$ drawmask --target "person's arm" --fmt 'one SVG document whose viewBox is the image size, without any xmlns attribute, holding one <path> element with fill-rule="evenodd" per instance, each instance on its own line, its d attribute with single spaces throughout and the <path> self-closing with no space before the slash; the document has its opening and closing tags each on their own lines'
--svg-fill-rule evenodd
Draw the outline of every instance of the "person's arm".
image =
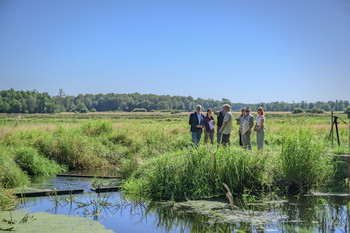
<svg viewBox="0 0 350 233">
<path fill-rule="evenodd" d="M 219 131 L 220 134 L 221 132 L 222 134 L 223 130 L 227 124 L 229 122 L 225 121 L 227 122 L 224 122 Z"/>
<path fill-rule="evenodd" d="M 221 134 L 228 123 L 229 119 L 228 115 L 229 117 L 228 113 L 226 113 L 224 118 L 223 123 L 221 127 L 219 132 L 220 132 Z"/>
<path fill-rule="evenodd" d="M 258 131 L 257 126 L 257 121 L 254 127 L 254 132 L 257 132 Z"/>
<path fill-rule="evenodd" d="M 251 117 L 250 120 L 250 126 L 249 130 L 251 130 L 253 128 L 254 124 L 254 117 Z"/>
<path fill-rule="evenodd" d="M 194 115 L 192 114 L 191 114 L 189 119 L 189 123 L 191 126 L 195 126 L 196 127 L 197 126 L 194 119 L 193 118 Z M 195 117 L 196 117 L 197 116 L 195 116 Z"/>
<path fill-rule="evenodd" d="M 205 125 L 205 119 L 203 114 L 201 114 L 201 116 L 202 122 L 201 120 L 200 124 L 202 127 L 202 129 Z"/>
</svg>

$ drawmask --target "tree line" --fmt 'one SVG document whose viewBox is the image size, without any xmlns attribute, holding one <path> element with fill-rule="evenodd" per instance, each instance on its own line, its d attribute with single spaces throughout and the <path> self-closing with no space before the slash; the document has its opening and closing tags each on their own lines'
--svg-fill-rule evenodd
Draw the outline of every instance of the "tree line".
<svg viewBox="0 0 350 233">
<path fill-rule="evenodd" d="M 78 112 L 82 113 L 100 111 L 157 111 L 170 111 L 175 113 L 185 111 L 194 111 L 196 105 L 201 104 L 203 109 L 216 107 L 220 107 L 226 103 L 230 104 L 233 111 L 238 111 L 243 107 L 248 105 L 255 110 L 258 106 L 262 106 L 265 111 L 287 112 L 299 108 L 305 111 L 313 109 L 321 109 L 325 111 L 330 111 L 333 105 L 335 111 L 343 111 L 349 107 L 349 101 L 340 100 L 324 102 L 319 101 L 310 103 L 303 101 L 299 103 L 290 103 L 275 101 L 277 102 L 251 104 L 241 103 L 233 103 L 228 99 L 216 100 L 181 96 L 160 95 L 132 93 L 133 94 L 119 94 L 115 93 L 101 94 L 80 94 L 76 96 L 66 95 L 62 89 L 59 90 L 58 95 L 52 96 L 45 92 L 41 93 L 35 90 L 31 91 L 18 91 L 12 89 L 0 91 L 0 113 L 48 113 L 71 112 Z"/>
</svg>

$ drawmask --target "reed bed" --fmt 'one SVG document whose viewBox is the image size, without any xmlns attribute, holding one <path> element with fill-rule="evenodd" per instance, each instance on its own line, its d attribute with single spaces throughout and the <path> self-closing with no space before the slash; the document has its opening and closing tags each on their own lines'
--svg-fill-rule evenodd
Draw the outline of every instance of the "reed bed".
<svg viewBox="0 0 350 233">
<path fill-rule="evenodd" d="M 31 115 L 15 123 L 11 116 L 0 118 L 0 187 L 5 188 L 17 187 L 29 183 L 31 175 L 55 173 L 68 169 L 81 169 L 111 167 L 117 167 L 124 179 L 123 185 L 124 193 L 159 200 L 177 200 L 189 198 L 196 199 L 213 196 L 219 196 L 224 193 L 223 182 L 229 186 L 232 192 L 239 194 L 248 189 L 257 192 L 279 188 L 288 192 L 300 193 L 325 187 L 330 188 L 335 177 L 343 179 L 340 174 L 342 163 L 332 160 L 331 154 L 349 153 L 348 144 L 348 129 L 342 124 L 340 128 L 341 147 L 331 148 L 328 138 L 330 128 L 329 115 L 316 116 L 309 114 L 300 115 L 267 113 L 265 144 L 265 151 L 256 152 L 256 137 L 252 135 L 253 152 L 241 150 L 238 145 L 238 126 L 234 126 L 231 137 L 231 146 L 226 148 L 217 148 L 210 145 L 203 145 L 195 149 L 191 148 L 188 121 L 188 116 L 181 114 L 174 116 L 160 114 L 159 118 L 137 115 L 141 119 L 135 119 L 111 113 L 114 117 L 109 114 L 99 114 L 100 118 L 85 119 L 83 114 L 73 114 L 71 118 L 67 115 Z M 239 113 L 232 113 L 235 117 Z"/>
</svg>

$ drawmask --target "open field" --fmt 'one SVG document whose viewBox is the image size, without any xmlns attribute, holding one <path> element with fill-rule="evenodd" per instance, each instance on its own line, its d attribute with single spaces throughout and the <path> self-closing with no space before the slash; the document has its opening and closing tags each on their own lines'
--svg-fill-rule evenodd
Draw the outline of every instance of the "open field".
<svg viewBox="0 0 350 233">
<path fill-rule="evenodd" d="M 108 112 L 104 113 L 74 114 L 42 114 L 16 115 L 0 114 L 0 182 L 1 186 L 0 204 L 4 206 L 14 201 L 6 188 L 19 187 L 29 183 L 31 175 L 46 174 L 53 174 L 70 169 L 82 169 L 110 167 L 117 167 L 124 178 L 123 191 L 137 198 L 148 198 L 154 200 L 182 200 L 188 198 L 197 199 L 223 195 L 222 182 L 227 183 L 234 193 L 242 193 L 248 190 L 256 192 L 277 189 L 293 193 L 305 192 L 315 189 L 337 189 L 345 187 L 345 178 L 340 174 L 343 164 L 331 155 L 349 153 L 349 126 L 343 123 L 339 124 L 341 147 L 336 146 L 332 148 L 328 138 L 331 123 L 329 114 L 314 115 L 308 114 L 297 115 L 282 113 L 266 113 L 266 132 L 265 136 L 266 146 L 264 152 L 256 152 L 256 135 L 252 134 L 253 152 L 245 151 L 238 147 L 238 126 L 234 125 L 231 137 L 231 147 L 217 149 L 208 145 L 193 150 L 190 145 L 191 137 L 189 132 L 188 117 L 189 113 L 172 114 L 166 113 L 121 113 Z M 348 121 L 345 114 L 337 113 L 343 119 Z M 233 113 L 236 118 L 239 113 Z"/>
</svg>

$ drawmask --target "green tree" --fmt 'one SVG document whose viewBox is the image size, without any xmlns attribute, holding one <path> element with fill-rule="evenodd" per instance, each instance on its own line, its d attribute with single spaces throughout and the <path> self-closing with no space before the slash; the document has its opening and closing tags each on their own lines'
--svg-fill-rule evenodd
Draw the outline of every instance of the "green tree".
<svg viewBox="0 0 350 233">
<path fill-rule="evenodd" d="M 18 100 L 14 100 L 10 107 L 9 112 L 14 113 L 21 113 L 22 111 L 22 105 Z"/>
</svg>

